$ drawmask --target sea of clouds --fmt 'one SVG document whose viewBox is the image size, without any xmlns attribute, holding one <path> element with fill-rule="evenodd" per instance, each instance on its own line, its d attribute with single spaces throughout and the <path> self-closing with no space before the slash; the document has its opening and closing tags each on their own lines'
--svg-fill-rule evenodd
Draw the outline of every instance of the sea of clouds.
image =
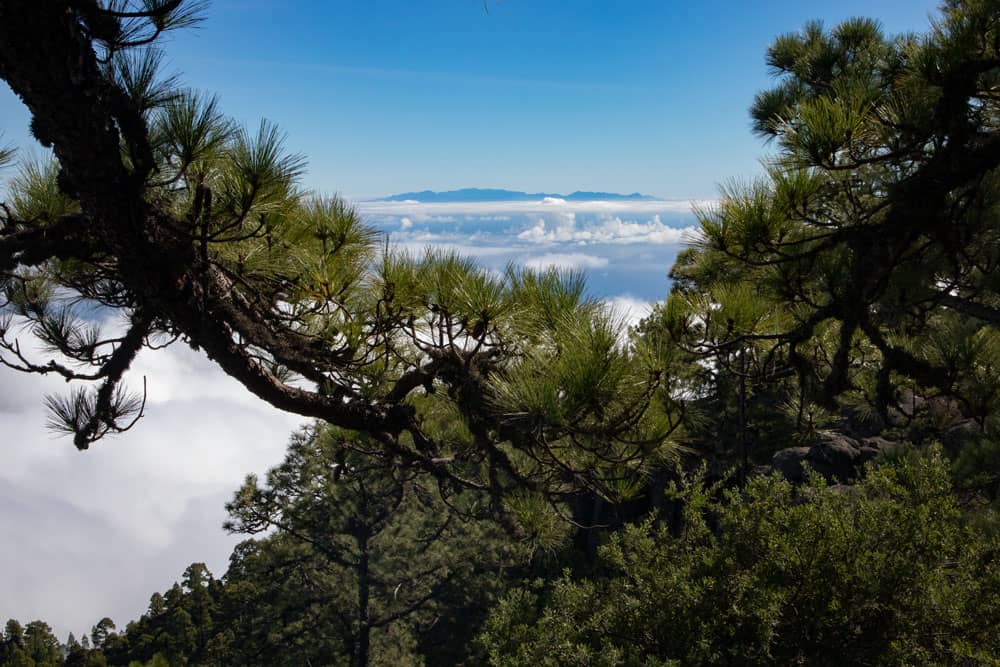
<svg viewBox="0 0 1000 667">
<path fill-rule="evenodd" d="M 707 202 L 669 201 L 636 201 L 586 202 L 548 198 L 535 202 L 420 203 L 416 202 L 361 202 L 357 207 L 368 222 L 387 234 L 393 246 L 417 252 L 428 246 L 450 249 L 476 258 L 480 265 L 500 271 L 511 262 L 535 268 L 549 266 L 587 271 L 589 292 L 600 299 L 629 299 L 648 303 L 663 299 L 669 287 L 666 276 L 679 248 L 692 237 L 695 226 L 692 206 L 708 206 Z"/>
</svg>

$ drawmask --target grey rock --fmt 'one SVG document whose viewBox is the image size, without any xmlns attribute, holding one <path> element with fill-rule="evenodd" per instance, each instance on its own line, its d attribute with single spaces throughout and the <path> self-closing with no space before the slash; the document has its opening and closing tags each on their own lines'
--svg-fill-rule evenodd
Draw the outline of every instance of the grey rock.
<svg viewBox="0 0 1000 667">
<path fill-rule="evenodd" d="M 793 447 L 779 450 L 773 454 L 771 462 L 771 468 L 776 471 L 782 474 L 785 478 L 794 483 L 801 483 L 805 478 L 803 464 L 806 460 L 810 450 L 810 447 Z"/>
<path fill-rule="evenodd" d="M 840 433 L 824 433 L 819 436 L 813 446 L 809 448 L 807 459 L 811 467 L 822 475 L 829 481 L 836 481 L 842 483 L 846 483 L 855 477 L 862 458 L 861 442 Z"/>
<path fill-rule="evenodd" d="M 859 410 L 847 409 L 842 414 L 836 429 L 838 431 L 855 438 L 864 438 L 876 435 L 882 431 L 885 427 L 884 422 L 880 416 L 871 414 L 863 413 Z"/>
<path fill-rule="evenodd" d="M 974 419 L 963 419 L 953 424 L 945 430 L 940 439 L 943 446 L 950 454 L 954 455 L 961 451 L 964 445 L 981 433 L 980 428 Z"/>
<path fill-rule="evenodd" d="M 756 475 L 778 472 L 791 482 L 798 484 L 805 481 L 806 475 L 803 464 L 822 475 L 829 483 L 837 485 L 849 484 L 860 475 L 865 464 L 878 457 L 895 451 L 903 446 L 899 443 L 875 436 L 863 438 L 859 440 L 839 432 L 826 432 L 819 435 L 810 447 L 793 447 L 779 450 L 773 454 L 769 468 L 760 466 L 754 469 L 751 474 Z"/>
</svg>

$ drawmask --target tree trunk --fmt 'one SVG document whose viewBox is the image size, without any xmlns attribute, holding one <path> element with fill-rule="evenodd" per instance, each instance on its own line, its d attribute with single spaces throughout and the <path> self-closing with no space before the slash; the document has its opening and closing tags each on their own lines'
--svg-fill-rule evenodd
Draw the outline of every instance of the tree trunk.
<svg viewBox="0 0 1000 667">
<path fill-rule="evenodd" d="M 359 550 L 359 558 L 357 571 L 358 575 L 358 600 L 359 622 L 359 634 L 357 644 L 356 661 L 356 667 L 368 667 L 369 661 L 370 637 L 369 599 L 370 591 L 368 532 L 363 528 L 357 535 L 357 542 Z"/>
<path fill-rule="evenodd" d="M 740 353 L 739 400 L 739 420 L 741 469 L 741 479 L 744 483 L 747 480 L 749 472 L 749 442 L 747 430 L 747 404 L 746 375 L 747 371 L 746 366 L 746 348 L 741 348 Z"/>
</svg>

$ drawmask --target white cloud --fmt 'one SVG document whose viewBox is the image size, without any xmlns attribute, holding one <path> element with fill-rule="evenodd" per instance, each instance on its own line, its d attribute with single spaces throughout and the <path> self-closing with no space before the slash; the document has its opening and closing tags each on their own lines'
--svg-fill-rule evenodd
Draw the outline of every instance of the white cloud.
<svg viewBox="0 0 1000 667">
<path fill-rule="evenodd" d="M 440 229 L 414 229 L 412 222 L 417 219 L 408 215 L 398 219 L 399 227 L 395 231 L 390 227 L 390 240 L 396 244 L 411 246 L 415 244 L 434 245 L 446 244 L 467 246 L 490 245 L 501 241 L 502 247 L 512 251 L 520 247 L 543 245 L 643 244 L 648 245 L 674 245 L 691 242 L 695 237 L 699 229 L 687 220 L 685 226 L 674 226 L 665 222 L 659 213 L 642 219 L 626 219 L 606 212 L 586 213 L 557 209 L 524 216 L 515 224 L 502 227 L 489 224 L 497 221 L 495 216 L 484 216 L 465 220 L 469 224 L 456 223 L 451 227 Z"/>
<path fill-rule="evenodd" d="M 78 637 L 104 616 L 109 616 L 121 627 L 144 612 L 152 592 L 166 590 L 192 561 L 203 561 L 217 577 L 225 572 L 229 553 L 240 538 L 223 534 L 219 527 L 224 515 L 223 505 L 229 495 L 184 496 L 177 499 L 179 517 L 167 543 L 152 546 L 131 528 L 124 529 L 106 520 L 100 513 L 84 510 L 47 495 L 36 493 L 26 486 L 0 479 L 0 502 L 6 510 L 1 521 L 6 547 L 0 550 L 0 568 L 4 593 L 0 600 L 0 615 L 27 621 L 38 619 L 47 621 L 61 640 L 71 631 Z M 17 520 L 9 521 L 7 516 L 16 516 Z"/>
<path fill-rule="evenodd" d="M 510 215 L 484 215 L 471 214 L 464 216 L 465 220 L 483 222 L 511 221 L 514 218 Z"/>
<path fill-rule="evenodd" d="M 553 267 L 560 269 L 594 269 L 606 267 L 609 263 L 608 258 L 581 253 L 547 253 L 527 260 L 523 262 L 525 266 L 535 269 L 542 269 Z"/>
<path fill-rule="evenodd" d="M 640 320 L 648 316 L 652 310 L 654 303 L 649 301 L 638 299 L 632 296 L 626 294 L 613 297 L 604 300 L 611 312 L 616 315 L 621 317 L 627 325 L 634 326 L 638 324 Z"/>
<path fill-rule="evenodd" d="M 391 249 L 406 252 L 416 257 L 420 257 L 429 247 L 439 251 L 454 252 L 462 256 L 473 257 L 498 257 L 510 255 L 512 251 L 511 246 L 479 245 L 453 241 L 454 235 L 421 234 L 410 237 L 399 237 L 393 234 Z"/>
<path fill-rule="evenodd" d="M 652 219 L 646 222 L 624 221 L 619 217 L 608 218 L 582 226 L 577 225 L 576 215 L 571 212 L 565 212 L 547 220 L 540 217 L 533 226 L 520 232 L 517 236 L 519 240 L 536 243 L 560 243 L 573 242 L 581 244 L 598 243 L 647 244 L 676 244 L 688 241 L 696 227 L 672 227 L 663 223 L 659 215 L 654 215 Z"/>
<path fill-rule="evenodd" d="M 70 385 L 52 378 L 0 372 L 0 426 L 4 434 L 0 450 L 0 528 L 8 548 L 0 549 L 0 618 L 42 619 L 50 623 L 62 639 L 69 630 L 78 634 L 105 615 L 122 624 L 139 616 L 152 593 L 167 588 L 191 561 L 204 561 L 221 576 L 236 538 L 223 534 L 224 504 L 249 472 L 261 473 L 281 460 L 290 431 L 305 421 L 266 405 L 221 371 L 203 355 L 179 344 L 158 352 L 144 351 L 128 375 L 131 388 L 140 388 L 145 374 L 149 393 L 145 417 L 127 434 L 95 443 L 87 452 L 77 452 L 68 438 L 54 437 L 44 429 L 43 394 L 68 392 Z"/>
</svg>

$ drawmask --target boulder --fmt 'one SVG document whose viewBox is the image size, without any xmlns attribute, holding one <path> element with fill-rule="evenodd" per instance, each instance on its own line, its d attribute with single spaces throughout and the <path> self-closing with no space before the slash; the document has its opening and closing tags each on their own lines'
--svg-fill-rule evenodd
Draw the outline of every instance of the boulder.
<svg viewBox="0 0 1000 667">
<path fill-rule="evenodd" d="M 877 437 L 866 437 L 861 440 L 861 451 L 862 453 L 860 463 L 864 464 L 880 455 L 890 454 L 899 450 L 902 446 L 900 443 L 875 436 Z"/>
<path fill-rule="evenodd" d="M 862 446 L 859 441 L 840 433 L 823 433 L 818 436 L 816 442 L 808 449 L 807 460 L 812 468 L 821 474 L 829 481 L 846 483 L 855 477 L 862 462 Z"/>
<path fill-rule="evenodd" d="M 836 430 L 854 438 L 860 439 L 877 435 L 885 428 L 885 424 L 880 416 L 854 409 L 845 409 L 841 414 Z"/>
<path fill-rule="evenodd" d="M 810 447 L 793 447 L 779 450 L 773 454 L 768 472 L 779 472 L 787 479 L 796 484 L 804 482 L 806 475 L 803 469 L 803 464 L 819 473 L 831 484 L 847 484 L 859 477 L 865 464 L 879 456 L 893 451 L 899 448 L 901 444 L 877 436 L 867 437 L 859 440 L 839 432 L 826 432 L 819 435 Z M 753 474 L 761 474 L 765 471 L 755 468 Z"/>
<path fill-rule="evenodd" d="M 776 451 L 773 455 L 771 462 L 771 469 L 781 473 L 785 478 L 794 483 L 801 483 L 805 478 L 805 474 L 803 469 L 803 465 L 810 451 L 810 447 L 793 447 Z"/>
<path fill-rule="evenodd" d="M 981 429 L 974 419 L 963 419 L 957 421 L 949 426 L 942 434 L 940 440 L 945 449 L 953 456 L 960 452 L 968 442 L 976 438 L 981 433 Z"/>
</svg>

